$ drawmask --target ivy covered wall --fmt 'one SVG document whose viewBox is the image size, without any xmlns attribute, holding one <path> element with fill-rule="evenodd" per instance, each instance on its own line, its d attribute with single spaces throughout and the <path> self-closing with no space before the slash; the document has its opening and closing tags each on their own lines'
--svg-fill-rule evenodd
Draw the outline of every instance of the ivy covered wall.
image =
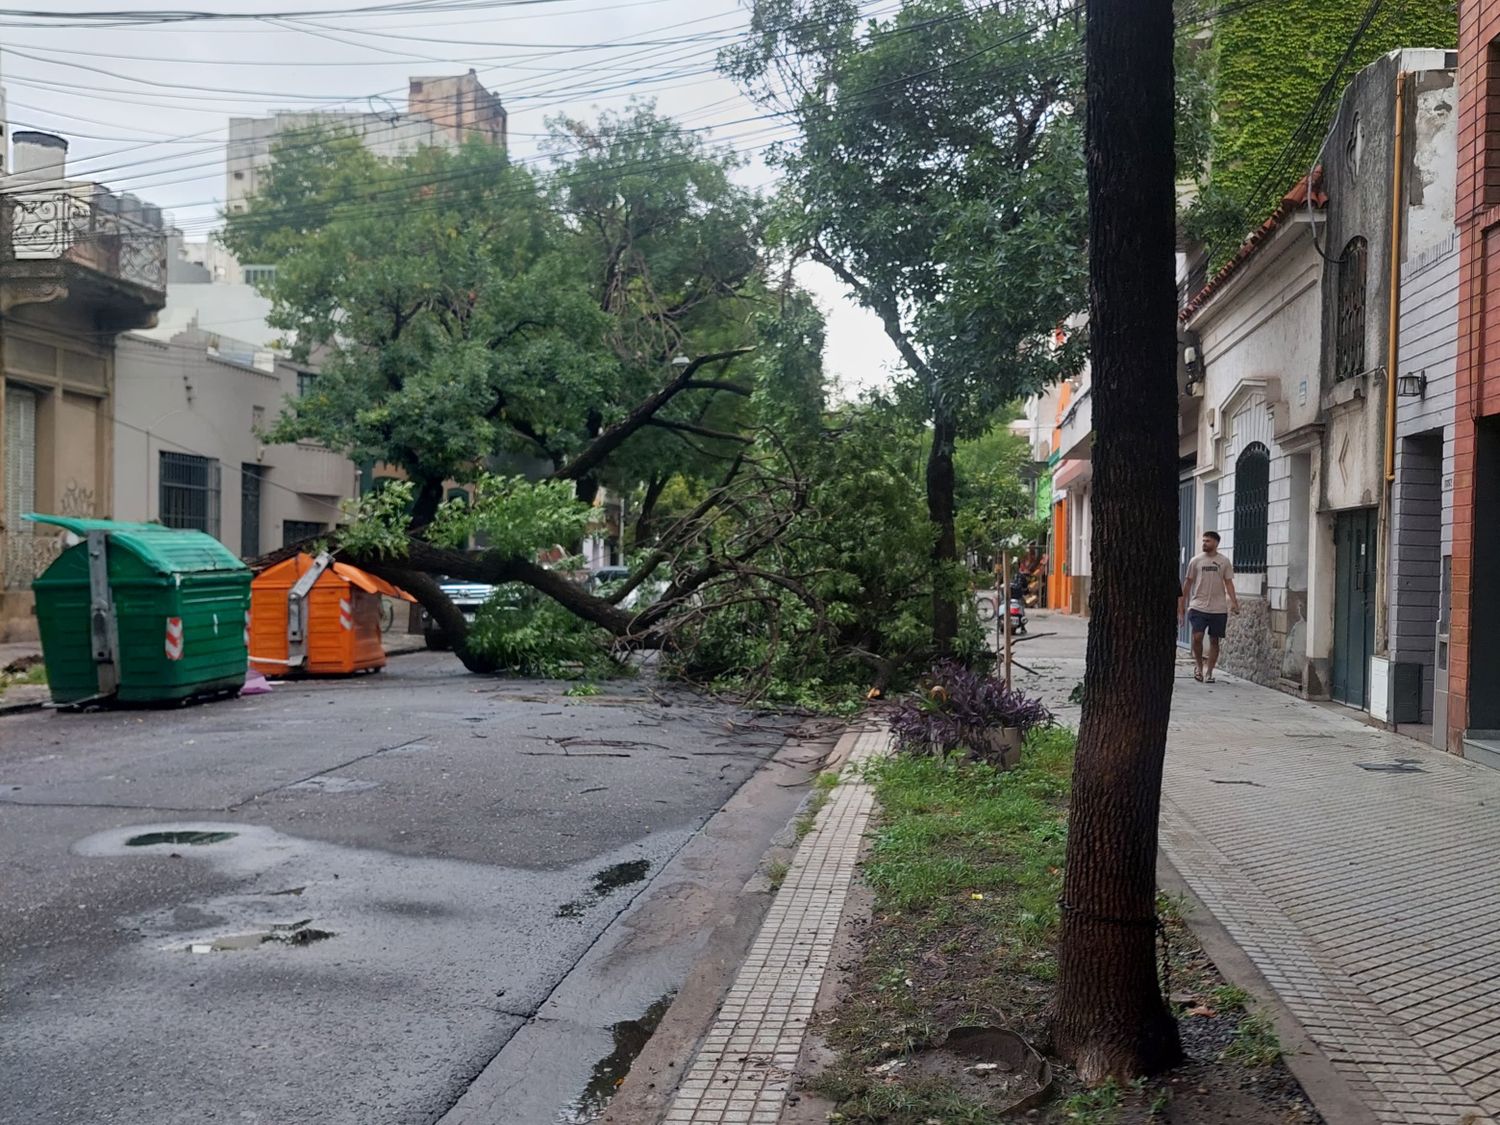
<svg viewBox="0 0 1500 1125">
<path fill-rule="evenodd" d="M 1454 48 L 1457 42 L 1456 0 L 1398 0 L 1386 3 L 1364 34 L 1312 128 L 1305 131 L 1290 159 L 1282 160 L 1284 150 L 1335 69 L 1368 9 L 1368 0 L 1324 0 L 1316 4 L 1262 0 L 1233 7 L 1214 21 L 1207 67 L 1212 85 L 1211 161 L 1199 198 L 1187 215 L 1186 233 L 1207 245 L 1214 263 L 1227 258 L 1305 172 L 1318 151 L 1344 86 L 1364 65 L 1395 48 Z"/>
</svg>

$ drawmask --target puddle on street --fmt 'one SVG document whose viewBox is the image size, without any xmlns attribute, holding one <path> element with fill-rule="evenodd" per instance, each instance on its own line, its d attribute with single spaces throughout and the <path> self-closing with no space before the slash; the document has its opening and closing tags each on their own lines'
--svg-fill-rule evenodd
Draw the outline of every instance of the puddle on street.
<svg viewBox="0 0 1500 1125">
<path fill-rule="evenodd" d="M 627 1076 L 633 1063 L 654 1033 L 676 994 L 669 992 L 650 1005 L 640 1019 L 621 1021 L 611 1028 L 615 1049 L 594 1066 L 589 1082 L 580 1097 L 563 1109 L 558 1116 L 558 1125 L 590 1125 L 598 1120 Z"/>
<path fill-rule="evenodd" d="M 594 893 L 601 897 L 616 889 L 639 882 L 645 878 L 651 866 L 650 860 L 639 859 L 619 863 L 606 868 L 596 875 L 594 881 Z"/>
<path fill-rule="evenodd" d="M 162 845 L 189 846 L 207 845 L 222 842 L 236 837 L 239 833 L 224 831 L 168 831 L 149 833 L 132 837 L 126 840 L 126 847 L 145 847 Z"/>
<path fill-rule="evenodd" d="M 311 918 L 292 923 L 272 924 L 268 930 L 257 931 L 218 938 L 210 942 L 195 942 L 187 946 L 187 951 L 196 954 L 242 951 L 255 948 L 268 943 L 277 943 L 295 946 L 304 946 L 337 936 L 332 932 L 311 927 Z"/>
<path fill-rule="evenodd" d="M 581 917 L 587 909 L 617 889 L 640 882 L 646 877 L 651 867 L 651 860 L 637 859 L 614 864 L 595 874 L 591 891 L 581 899 L 566 902 L 554 913 L 557 918 L 572 918 Z"/>
</svg>

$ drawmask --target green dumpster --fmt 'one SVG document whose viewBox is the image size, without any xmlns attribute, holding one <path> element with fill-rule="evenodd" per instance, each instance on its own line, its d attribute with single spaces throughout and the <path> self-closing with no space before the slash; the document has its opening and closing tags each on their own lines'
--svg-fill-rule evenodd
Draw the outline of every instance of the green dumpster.
<svg viewBox="0 0 1500 1125">
<path fill-rule="evenodd" d="M 244 684 L 247 665 L 246 637 L 252 572 L 218 541 L 203 532 L 169 529 L 158 525 L 28 514 L 26 519 L 63 528 L 79 538 L 33 584 L 44 657 L 53 699 L 59 704 L 109 696 L 123 702 L 164 702 L 237 689 Z"/>
</svg>

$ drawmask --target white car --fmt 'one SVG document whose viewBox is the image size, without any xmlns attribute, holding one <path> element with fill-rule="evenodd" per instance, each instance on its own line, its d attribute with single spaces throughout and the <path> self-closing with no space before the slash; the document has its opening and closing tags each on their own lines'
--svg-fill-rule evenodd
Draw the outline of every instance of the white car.
<svg viewBox="0 0 1500 1125">
<path fill-rule="evenodd" d="M 464 616 L 466 622 L 473 625 L 479 609 L 487 603 L 495 592 L 496 587 L 490 585 L 446 578 L 441 578 L 439 582 L 440 587 Z M 452 647 L 452 640 L 424 609 L 420 615 L 426 647 L 433 650 L 446 650 Z"/>
<path fill-rule="evenodd" d="M 598 569 L 589 578 L 587 586 L 590 591 L 598 596 L 607 597 L 630 577 L 632 572 L 626 567 L 610 566 Z M 619 604 L 620 608 L 629 610 L 652 604 L 667 590 L 667 582 L 654 576 L 632 590 Z"/>
</svg>

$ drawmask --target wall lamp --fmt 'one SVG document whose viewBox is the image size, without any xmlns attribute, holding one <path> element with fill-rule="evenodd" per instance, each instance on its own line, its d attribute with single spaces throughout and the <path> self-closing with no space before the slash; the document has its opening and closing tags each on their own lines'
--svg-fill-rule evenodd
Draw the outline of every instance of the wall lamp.
<svg viewBox="0 0 1500 1125">
<path fill-rule="evenodd" d="M 1424 398 L 1428 380 L 1424 369 L 1418 373 L 1406 373 L 1399 376 L 1397 392 L 1399 397 L 1409 397 Z"/>
</svg>

